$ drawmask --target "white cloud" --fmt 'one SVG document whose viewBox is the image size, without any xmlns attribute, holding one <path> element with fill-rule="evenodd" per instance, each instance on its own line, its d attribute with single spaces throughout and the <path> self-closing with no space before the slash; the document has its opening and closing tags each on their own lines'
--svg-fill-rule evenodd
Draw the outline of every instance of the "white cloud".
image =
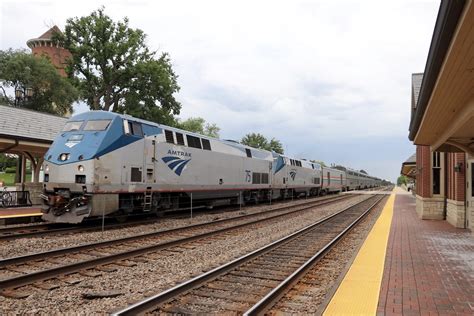
<svg viewBox="0 0 474 316">
<path fill-rule="evenodd" d="M 86 15 L 104 3 L 108 14 L 117 19 L 128 16 L 132 26 L 140 28 L 148 34 L 148 43 L 152 48 L 170 52 L 182 89 L 178 97 L 183 104 L 182 117 L 200 116 L 221 126 L 223 137 L 238 139 L 246 133 L 256 131 L 279 139 L 285 144 L 290 154 L 304 154 L 315 158 L 323 152 L 331 158 L 331 149 L 317 150 L 307 146 L 312 142 L 338 145 L 351 140 L 381 141 L 385 138 L 403 140 L 393 152 L 395 159 L 388 153 L 377 158 L 377 165 L 385 165 L 386 172 L 379 175 L 392 178 L 399 172 L 400 162 L 414 150 L 406 139 L 409 117 L 410 87 L 411 73 L 423 71 L 439 4 L 438 1 L 180 1 L 83 1 L 79 2 L 49 1 L 7 1 L 2 1 L 0 31 L 1 49 L 24 46 L 27 39 L 39 35 L 54 23 L 62 27 L 68 17 Z M 337 158 L 342 162 L 362 158 L 361 168 L 369 169 L 375 158 L 371 152 L 347 152 L 349 159 Z"/>
</svg>

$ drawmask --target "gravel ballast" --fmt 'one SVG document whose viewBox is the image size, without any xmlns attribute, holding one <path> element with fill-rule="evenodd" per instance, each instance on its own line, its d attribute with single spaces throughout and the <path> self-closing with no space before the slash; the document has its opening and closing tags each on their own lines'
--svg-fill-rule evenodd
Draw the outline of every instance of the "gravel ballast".
<svg viewBox="0 0 474 316">
<path fill-rule="evenodd" d="M 319 207 L 315 210 L 295 216 L 291 219 L 268 225 L 244 229 L 239 233 L 227 234 L 223 237 L 213 238 L 191 243 L 186 247 L 177 247 L 172 251 L 163 251 L 147 256 L 149 262 L 139 262 L 133 267 L 113 266 L 118 270 L 114 272 L 104 272 L 98 277 L 84 277 L 80 283 L 70 286 L 63 286 L 50 291 L 25 286 L 24 291 L 31 291 L 32 295 L 25 299 L 12 299 L 0 297 L 3 313 L 105 313 L 161 291 L 174 285 L 215 267 L 293 232 L 335 211 L 367 198 L 369 196 L 355 196 L 353 199 Z M 175 219 L 164 220 L 160 223 L 105 232 L 85 233 L 78 235 L 18 240 L 11 244 L 2 245 L 2 253 L 5 257 L 87 243 L 165 229 L 213 220 L 217 216 L 221 218 L 239 215 L 239 211 L 222 214 L 204 214 L 191 220 Z M 269 206 L 259 206 L 245 212 L 258 212 Z M 92 298 L 87 297 L 108 296 L 103 293 L 111 293 L 116 297 Z"/>
</svg>

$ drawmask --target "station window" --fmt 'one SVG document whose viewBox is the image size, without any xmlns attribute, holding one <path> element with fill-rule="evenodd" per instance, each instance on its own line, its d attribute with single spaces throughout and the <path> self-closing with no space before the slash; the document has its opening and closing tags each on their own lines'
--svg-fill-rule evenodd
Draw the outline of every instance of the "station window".
<svg viewBox="0 0 474 316">
<path fill-rule="evenodd" d="M 441 192 L 441 164 L 440 160 L 441 156 L 439 152 L 433 152 L 432 157 L 432 162 L 433 168 L 432 166 L 433 180 L 433 187 L 432 185 L 433 194 L 440 194 Z"/>
<path fill-rule="evenodd" d="M 250 149 L 247 148 L 245 149 L 247 157 L 252 158 L 252 154 Z"/>
<path fill-rule="evenodd" d="M 183 146 L 185 145 L 184 140 L 183 134 L 181 133 L 176 132 L 176 140 L 178 145 L 183 145 Z"/>
<path fill-rule="evenodd" d="M 165 130 L 165 138 L 167 143 L 175 144 L 174 143 L 174 141 L 173 132 L 169 130 Z"/>
<path fill-rule="evenodd" d="M 211 148 L 210 141 L 207 139 L 203 139 L 205 138 L 201 139 L 203 148 L 205 150 L 211 150 Z"/>
<path fill-rule="evenodd" d="M 189 135 L 186 135 L 188 144 L 189 148 L 190 147 L 201 149 L 202 149 L 201 144 L 200 138 Z"/>
</svg>

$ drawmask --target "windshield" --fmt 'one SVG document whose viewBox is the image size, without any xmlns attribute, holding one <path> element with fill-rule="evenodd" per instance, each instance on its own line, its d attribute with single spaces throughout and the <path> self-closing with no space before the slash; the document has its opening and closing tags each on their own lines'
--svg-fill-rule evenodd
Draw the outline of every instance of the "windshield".
<svg viewBox="0 0 474 316">
<path fill-rule="evenodd" d="M 64 132 L 73 131 L 78 131 L 80 128 L 83 122 L 84 121 L 69 121 L 71 122 L 67 122 L 62 131 Z"/>
<path fill-rule="evenodd" d="M 106 130 L 109 125 L 111 121 L 112 120 L 91 120 L 87 122 L 83 130 L 86 131 L 102 131 Z"/>
</svg>

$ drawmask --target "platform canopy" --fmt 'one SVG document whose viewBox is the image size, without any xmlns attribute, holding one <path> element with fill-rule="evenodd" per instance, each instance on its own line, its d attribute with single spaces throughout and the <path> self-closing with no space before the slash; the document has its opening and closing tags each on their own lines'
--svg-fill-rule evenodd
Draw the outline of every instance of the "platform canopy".
<svg viewBox="0 0 474 316">
<path fill-rule="evenodd" d="M 417 99 L 412 107 L 412 114 L 409 138 L 417 145 L 429 145 L 433 151 L 462 152 L 474 153 L 474 6 L 473 1 L 457 0 L 450 1 L 442 0 L 436 23 L 425 69 L 424 75 L 416 74 L 412 77 L 413 89 L 416 89 L 416 80 L 422 79 L 419 95 L 412 93 Z"/>
<path fill-rule="evenodd" d="M 403 175 L 413 179 L 416 177 L 416 154 L 412 154 L 405 162 L 402 163 L 401 172 L 399 172 Z"/>
<path fill-rule="evenodd" d="M 15 107 L 0 105 L 0 153 L 5 153 L 22 154 L 26 153 L 36 157 L 44 155 L 50 146 L 54 139 L 62 129 L 68 119 L 66 118 L 53 115 Z"/>
</svg>

